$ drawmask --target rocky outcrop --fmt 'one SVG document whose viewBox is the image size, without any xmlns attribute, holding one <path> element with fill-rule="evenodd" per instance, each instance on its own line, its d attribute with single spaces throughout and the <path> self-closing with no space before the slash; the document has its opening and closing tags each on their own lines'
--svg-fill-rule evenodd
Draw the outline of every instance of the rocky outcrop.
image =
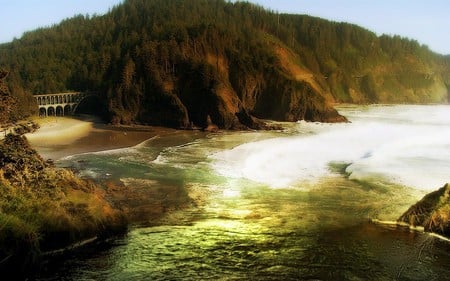
<svg viewBox="0 0 450 281">
<path fill-rule="evenodd" d="M 232 73 L 226 73 L 225 69 L 232 69 L 227 60 L 217 58 L 218 64 L 209 55 L 209 59 L 195 61 L 186 61 L 178 67 L 182 70 L 177 76 L 167 79 L 166 83 L 155 83 L 152 99 L 145 100 L 138 109 L 139 112 L 135 118 L 139 122 L 179 128 L 200 128 L 208 131 L 222 129 L 242 130 L 251 129 L 273 129 L 262 120 L 267 119 L 282 121 L 296 121 L 300 120 L 326 122 L 346 122 L 345 117 L 339 115 L 322 95 L 322 91 L 311 78 L 307 80 L 298 78 L 283 72 L 281 66 L 279 71 L 270 70 L 254 76 L 246 76 L 245 79 Z M 116 123 L 123 123 L 121 111 L 116 113 Z M 239 74 L 239 69 L 234 71 Z"/>
<path fill-rule="evenodd" d="M 259 98 L 253 111 L 255 115 L 260 118 L 294 122 L 300 120 L 316 122 L 346 122 L 346 118 L 338 114 L 336 110 L 326 102 L 325 98 L 307 82 L 288 79 L 284 77 L 276 77 L 283 81 L 269 82 L 268 87 L 262 93 Z"/>
<path fill-rule="evenodd" d="M 0 272 L 7 272 L 15 275 L 21 273 L 21 269 L 35 266 L 39 261 L 42 252 L 64 248 L 80 241 L 105 238 L 113 235 L 125 233 L 127 229 L 127 221 L 123 212 L 113 207 L 111 203 L 106 200 L 106 194 L 104 189 L 90 181 L 78 178 L 70 170 L 57 168 L 43 160 L 36 151 L 32 149 L 24 137 L 10 134 L 0 144 L 0 267 Z"/>
<path fill-rule="evenodd" d="M 450 187 L 448 183 L 440 189 L 429 194 L 407 210 L 398 220 L 400 222 L 406 223 L 413 226 L 420 226 L 424 227 L 425 231 L 440 234 L 450 238 Z"/>
</svg>

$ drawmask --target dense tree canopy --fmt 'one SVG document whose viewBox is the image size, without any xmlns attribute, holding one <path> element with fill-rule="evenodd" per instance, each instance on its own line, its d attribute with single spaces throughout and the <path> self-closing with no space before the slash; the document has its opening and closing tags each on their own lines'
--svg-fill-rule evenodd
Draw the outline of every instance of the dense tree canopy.
<svg viewBox="0 0 450 281">
<path fill-rule="evenodd" d="M 10 72 L 9 87 L 13 95 L 23 97 L 28 94 L 52 93 L 73 90 L 92 90 L 98 92 L 107 102 L 111 120 L 115 122 L 139 122 L 182 127 L 192 124 L 204 126 L 208 115 L 216 124 L 229 129 L 250 116 L 286 120 L 308 119 L 318 120 L 329 112 L 331 102 L 446 102 L 448 98 L 449 72 L 449 58 L 434 53 L 416 41 L 394 36 L 380 36 L 355 25 L 334 22 L 303 15 L 280 14 L 246 2 L 227 2 L 223 0 L 127 0 L 103 16 L 76 16 L 51 27 L 28 32 L 22 38 L 0 46 L 0 65 Z"/>
<path fill-rule="evenodd" d="M 8 72 L 1 70 L 0 71 L 0 124 L 8 123 L 6 122 L 10 121 L 10 115 L 13 107 L 15 103 L 4 80 L 5 80 L 8 75 Z"/>
</svg>

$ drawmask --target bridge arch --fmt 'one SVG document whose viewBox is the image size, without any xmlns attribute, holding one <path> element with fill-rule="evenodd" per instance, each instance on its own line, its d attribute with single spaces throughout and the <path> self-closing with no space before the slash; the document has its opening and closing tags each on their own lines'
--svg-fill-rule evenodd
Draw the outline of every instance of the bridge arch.
<svg viewBox="0 0 450 281">
<path fill-rule="evenodd" d="M 58 105 L 57 107 L 56 105 L 55 111 L 55 115 L 58 116 L 64 116 L 64 108 L 62 106 Z"/>
<path fill-rule="evenodd" d="M 56 112 L 54 107 L 53 106 L 49 106 L 47 109 L 47 116 L 56 116 Z"/>
<path fill-rule="evenodd" d="M 63 112 L 65 117 L 67 115 L 72 115 L 72 107 L 69 105 L 65 105 L 64 108 Z"/>
<path fill-rule="evenodd" d="M 44 107 L 40 107 L 39 110 L 39 116 L 44 117 L 48 116 L 47 115 L 47 109 Z"/>
</svg>

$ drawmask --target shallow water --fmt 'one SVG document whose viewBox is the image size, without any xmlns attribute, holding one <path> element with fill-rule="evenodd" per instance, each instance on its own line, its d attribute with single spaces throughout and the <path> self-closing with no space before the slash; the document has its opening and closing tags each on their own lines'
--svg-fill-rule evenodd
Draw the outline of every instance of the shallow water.
<svg viewBox="0 0 450 281">
<path fill-rule="evenodd" d="M 75 164 L 82 175 L 102 180 L 120 180 L 131 187 L 160 188 L 174 186 L 184 189 L 196 204 L 182 210 L 169 212 L 157 225 L 142 224 L 134 226 L 126 237 L 77 253 L 66 259 L 51 263 L 38 279 L 43 280 L 450 280 L 450 243 L 424 233 L 402 228 L 371 223 L 370 219 L 395 220 L 413 203 L 431 189 L 435 189 L 450 181 L 450 106 L 391 106 L 386 107 L 340 107 L 340 111 L 353 122 L 348 124 L 319 124 L 311 123 L 283 124 L 286 130 L 275 132 L 230 132 L 215 134 L 196 132 L 181 132 L 153 138 L 133 148 L 72 156 L 60 161 L 59 165 Z"/>
</svg>

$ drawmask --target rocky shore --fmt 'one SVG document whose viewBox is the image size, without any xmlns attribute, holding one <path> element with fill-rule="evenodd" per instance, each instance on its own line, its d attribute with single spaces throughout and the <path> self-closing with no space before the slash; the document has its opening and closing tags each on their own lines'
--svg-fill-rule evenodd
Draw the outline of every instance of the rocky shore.
<svg viewBox="0 0 450 281">
<path fill-rule="evenodd" d="M 141 188 L 141 184 L 134 182 L 129 186 L 119 182 L 93 182 L 92 180 L 80 179 L 72 169 L 57 168 L 53 161 L 73 154 L 91 152 L 134 146 L 152 137 L 173 133 L 174 129 L 144 126 L 112 126 L 103 124 L 90 119 L 42 118 L 34 120 L 41 129 L 27 133 L 23 136 L 15 134 L 6 135 L 0 142 L 0 272 L 10 273 L 21 278 L 20 274 L 29 274 L 35 270 L 39 271 L 43 260 L 65 253 L 75 248 L 114 236 L 126 234 L 129 223 L 155 223 L 168 212 L 183 208 L 190 204 L 190 199 L 183 190 L 164 188 L 149 189 Z"/>
<path fill-rule="evenodd" d="M 399 222 L 408 224 L 412 226 L 422 226 L 426 232 L 430 232 L 445 236 L 450 238 L 450 187 L 448 183 L 441 188 L 424 196 L 421 200 L 409 208 L 398 220 Z"/>
<path fill-rule="evenodd" d="M 43 159 L 29 144 L 25 137 L 9 134 L 0 143 L 0 272 L 4 272 L 19 275 L 40 264 L 42 253 L 64 248 L 79 242 L 95 238 L 101 239 L 115 235 L 126 233 L 127 229 L 127 220 L 124 212 L 116 208 L 108 201 L 105 189 L 93 182 L 76 177 L 70 170 L 57 168 Z"/>
</svg>

